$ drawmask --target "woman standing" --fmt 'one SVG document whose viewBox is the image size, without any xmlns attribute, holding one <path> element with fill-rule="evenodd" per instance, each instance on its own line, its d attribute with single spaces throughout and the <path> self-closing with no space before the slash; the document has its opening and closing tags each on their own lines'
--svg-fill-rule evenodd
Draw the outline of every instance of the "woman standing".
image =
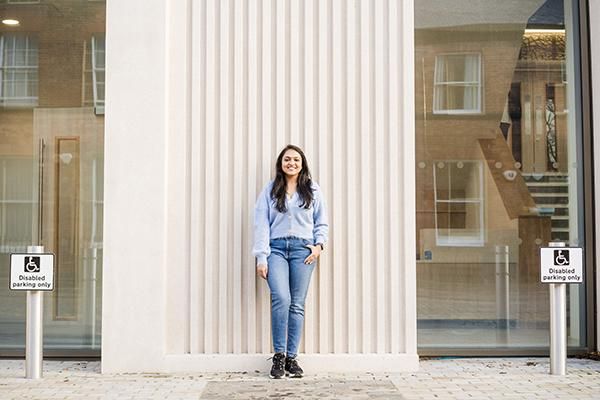
<svg viewBox="0 0 600 400">
<path fill-rule="evenodd" d="M 323 196 L 318 185 L 312 181 L 308 165 L 303 151 L 298 146 L 288 145 L 280 152 L 276 162 L 276 178 L 266 186 L 258 197 L 255 209 L 255 231 L 253 253 L 257 260 L 257 274 L 268 281 L 271 294 L 271 324 L 274 349 L 273 364 L 270 374 L 271 378 L 279 379 L 287 374 L 292 377 L 302 377 L 303 371 L 296 359 L 304 321 L 304 306 L 312 271 L 328 237 L 328 221 Z"/>
</svg>

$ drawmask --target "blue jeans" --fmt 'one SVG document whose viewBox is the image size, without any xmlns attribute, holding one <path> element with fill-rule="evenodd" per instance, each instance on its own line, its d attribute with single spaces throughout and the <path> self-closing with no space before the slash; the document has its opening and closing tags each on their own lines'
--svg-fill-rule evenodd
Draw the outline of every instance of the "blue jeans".
<svg viewBox="0 0 600 400">
<path fill-rule="evenodd" d="M 292 237 L 275 239 L 270 240 L 271 253 L 267 260 L 268 266 L 268 273 L 267 278 L 271 293 L 271 320 L 274 349 L 276 353 L 286 353 L 288 357 L 295 357 L 298 351 L 304 320 L 304 307 L 311 276 L 315 263 L 309 264 L 304 264 L 305 258 L 311 254 L 311 250 L 305 246 L 313 243 L 305 239 Z"/>
</svg>

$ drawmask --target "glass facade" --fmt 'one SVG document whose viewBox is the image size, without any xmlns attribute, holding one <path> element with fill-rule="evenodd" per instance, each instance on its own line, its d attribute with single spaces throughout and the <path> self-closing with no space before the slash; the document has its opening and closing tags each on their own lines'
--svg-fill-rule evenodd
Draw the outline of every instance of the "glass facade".
<svg viewBox="0 0 600 400">
<path fill-rule="evenodd" d="M 415 58 L 417 193 L 417 267 L 418 343 L 420 348 L 440 352 L 455 352 L 461 349 L 527 350 L 549 348 L 549 288 L 539 282 L 539 248 L 551 241 L 562 241 L 574 246 L 584 246 L 581 152 L 580 107 L 576 101 L 580 79 L 575 73 L 579 64 L 578 45 L 577 2 L 569 0 L 527 0 L 519 2 L 415 0 Z M 568 344 L 573 348 L 586 346 L 585 290 L 583 286 L 568 285 Z"/>
<path fill-rule="evenodd" d="M 416 209 L 418 340 L 419 348 L 440 352 L 469 349 L 528 352 L 532 349 L 547 349 L 549 318 L 548 287 L 539 283 L 539 248 L 553 239 L 584 247 L 584 219 L 581 156 L 579 77 L 578 3 L 574 0 L 524 0 L 519 2 L 415 0 Z M 99 354 L 101 335 L 102 250 L 105 75 L 105 2 L 96 0 L 46 0 L 32 1 L 0 0 L 0 18 L 18 21 L 13 25 L 0 23 L 0 356 L 23 354 L 25 338 L 25 294 L 8 290 L 9 253 L 25 251 L 28 245 L 40 244 L 56 255 L 55 291 L 45 294 L 45 349 L 58 355 Z M 571 348 L 587 346 L 585 287 L 571 284 L 568 289 L 568 338 Z"/>
<path fill-rule="evenodd" d="M 48 355 L 99 355 L 101 326 L 104 105 L 104 39 L 106 10 L 104 1 L 63 0 L 0 1 L 0 18 L 17 21 L 10 24 L 0 23 L 0 355 L 23 355 L 25 339 L 25 293 L 8 290 L 9 253 L 24 252 L 29 244 L 42 244 L 46 251 L 55 253 L 55 291 L 44 294 L 44 345 Z"/>
</svg>

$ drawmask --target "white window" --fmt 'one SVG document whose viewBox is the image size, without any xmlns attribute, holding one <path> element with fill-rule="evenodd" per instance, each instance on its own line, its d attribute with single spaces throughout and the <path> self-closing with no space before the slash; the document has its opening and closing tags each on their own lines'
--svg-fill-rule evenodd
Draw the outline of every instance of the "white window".
<svg viewBox="0 0 600 400">
<path fill-rule="evenodd" d="M 34 190 L 33 183 L 34 166 L 33 159 L 29 157 L 0 156 L 0 254 L 25 251 L 27 246 L 33 243 L 34 227 L 37 223 L 37 203 L 34 199 Z"/>
<path fill-rule="evenodd" d="M 482 87 L 481 54 L 446 54 L 436 56 L 435 61 L 434 84 L 433 110 L 434 114 L 474 114 L 482 112 Z"/>
<path fill-rule="evenodd" d="M 32 107 L 37 105 L 38 101 L 38 44 L 36 39 L 26 35 L 11 34 L 0 36 L 0 105 L 5 106 L 19 106 Z"/>
<path fill-rule="evenodd" d="M 484 242 L 483 197 L 483 164 L 479 161 L 440 161 L 435 163 L 433 167 L 436 234 L 436 242 L 438 246 L 482 246 Z"/>
<path fill-rule="evenodd" d="M 95 110 L 96 114 L 104 114 L 105 98 L 105 39 L 103 35 L 94 35 L 86 46 L 86 53 L 84 56 L 85 67 L 83 105 L 86 106 L 93 106 Z"/>
<path fill-rule="evenodd" d="M 105 97 L 105 40 L 104 36 L 101 37 L 97 36 L 93 36 L 91 41 L 92 45 L 92 65 L 93 77 L 94 99 L 94 106 L 97 113 L 104 113 Z"/>
</svg>

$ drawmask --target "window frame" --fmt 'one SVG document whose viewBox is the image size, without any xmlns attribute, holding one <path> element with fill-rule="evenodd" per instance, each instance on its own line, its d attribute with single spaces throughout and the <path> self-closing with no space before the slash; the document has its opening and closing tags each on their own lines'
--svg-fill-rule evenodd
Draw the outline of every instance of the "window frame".
<svg viewBox="0 0 600 400">
<path fill-rule="evenodd" d="M 39 85 L 39 47 L 37 48 L 38 54 L 38 60 L 36 65 L 13 65 L 9 66 L 5 65 L 4 55 L 7 37 L 25 37 L 27 45 L 26 51 L 30 49 L 29 44 L 30 46 L 32 35 L 18 32 L 20 33 L 16 33 L 0 34 L 0 107 L 7 108 L 32 108 L 37 106 L 39 102 L 39 88 L 36 96 L 16 97 L 6 97 L 4 90 L 4 72 L 10 70 L 21 70 L 38 72 L 38 76 L 35 82 Z M 27 79 L 26 86 L 35 81 Z"/>
<path fill-rule="evenodd" d="M 17 196 L 9 197 L 7 194 L 6 176 L 11 175 L 17 175 L 20 171 L 20 162 L 28 163 L 31 167 L 31 171 L 24 172 L 33 174 L 34 171 L 33 158 L 22 156 L 0 156 L 0 176 L 2 183 L 0 186 L 0 232 L 4 238 L 3 242 L 6 242 L 7 224 L 7 215 L 12 214 L 8 210 L 13 207 L 18 206 L 30 206 L 32 218 L 30 228 L 30 240 L 33 240 L 34 230 L 35 232 L 34 223 L 38 203 L 35 197 L 35 188 L 31 189 L 31 196 Z M 8 254 L 12 252 L 20 252 L 25 251 L 30 242 L 26 241 L 21 243 L 13 240 L 7 244 L 3 243 L 0 247 L 0 254 Z"/>
<path fill-rule="evenodd" d="M 485 196 L 484 187 L 484 172 L 482 160 L 438 160 L 433 163 L 433 180 L 434 202 L 435 236 L 437 246 L 444 247 L 481 247 L 485 245 L 484 196 Z M 438 199 L 437 173 L 436 172 L 439 163 L 452 164 L 464 163 L 475 164 L 479 174 L 478 181 L 478 192 L 479 196 L 475 198 L 452 199 L 450 194 L 452 189 L 450 187 L 447 201 Z M 466 236 L 451 236 L 452 229 L 448 227 L 448 235 L 441 235 L 438 223 L 438 203 L 453 204 L 479 204 L 479 209 L 478 216 L 479 220 L 478 235 Z M 449 172 L 449 184 L 450 186 L 452 177 Z"/>
<path fill-rule="evenodd" d="M 104 114 L 105 102 L 105 98 L 100 100 L 98 96 L 98 72 L 103 72 L 106 78 L 106 70 L 105 66 L 101 68 L 97 66 L 97 35 L 92 35 L 91 39 L 92 81 L 93 98 L 95 113 L 98 114 Z M 106 43 L 104 38 L 104 53 L 106 53 Z M 105 87 L 105 77 L 101 84 Z"/>
<path fill-rule="evenodd" d="M 484 80 L 483 73 L 483 58 L 481 52 L 451 52 L 447 53 L 441 53 L 436 55 L 434 61 L 433 88 L 433 100 L 432 109 L 434 115 L 479 115 L 484 112 L 483 101 L 483 84 Z M 445 81 L 437 82 L 438 70 L 439 66 L 438 59 L 450 56 L 473 56 L 473 55 L 477 56 L 478 64 L 478 73 L 479 81 Z M 477 87 L 477 108 L 473 109 L 456 109 L 438 108 L 438 88 L 451 86 L 458 87 Z"/>
</svg>

